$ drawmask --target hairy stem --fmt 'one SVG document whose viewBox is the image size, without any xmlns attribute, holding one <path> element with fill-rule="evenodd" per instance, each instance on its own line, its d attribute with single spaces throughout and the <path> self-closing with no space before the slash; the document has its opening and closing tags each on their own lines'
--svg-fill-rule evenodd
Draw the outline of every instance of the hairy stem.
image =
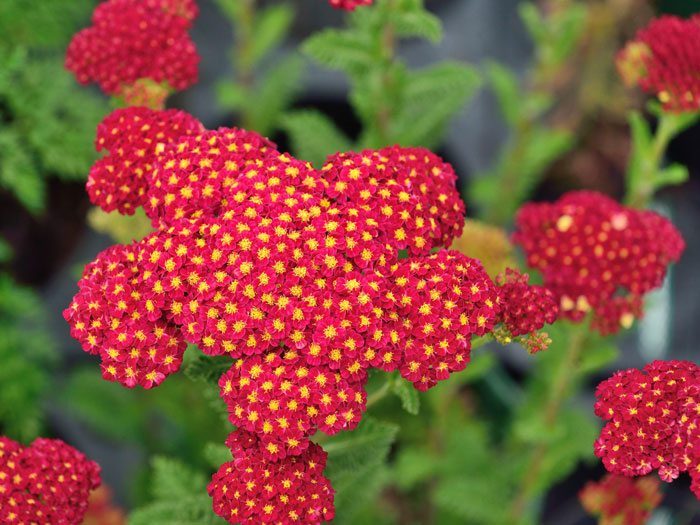
<svg viewBox="0 0 700 525">
<path fill-rule="evenodd" d="M 562 407 L 569 397 L 570 386 L 575 382 L 579 374 L 578 369 L 580 358 L 584 349 L 588 328 L 584 323 L 572 330 L 572 334 L 564 358 L 554 380 L 549 386 L 546 404 L 544 408 L 544 424 L 546 428 L 552 428 L 556 423 L 560 415 Z M 532 452 L 524 470 L 523 476 L 519 483 L 518 489 L 510 510 L 510 515 L 513 523 L 518 523 L 539 490 L 537 481 L 542 473 L 549 450 L 549 443 L 539 443 Z"/>
</svg>

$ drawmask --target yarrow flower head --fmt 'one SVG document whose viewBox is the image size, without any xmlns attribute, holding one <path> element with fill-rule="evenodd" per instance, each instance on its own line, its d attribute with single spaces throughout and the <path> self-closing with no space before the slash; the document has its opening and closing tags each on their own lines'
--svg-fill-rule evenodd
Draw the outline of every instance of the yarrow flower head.
<svg viewBox="0 0 700 525">
<path fill-rule="evenodd" d="M 545 287 L 552 291 L 559 302 L 561 315 L 576 321 L 582 320 L 589 311 L 593 311 L 593 326 L 603 334 L 614 333 L 622 327 L 628 328 L 641 313 L 643 295 L 661 285 L 669 265 L 678 260 L 685 246 L 682 236 L 669 221 L 652 211 L 628 208 L 599 193 L 587 191 L 570 192 L 554 203 L 528 203 L 517 214 L 514 240 L 525 250 L 528 265 L 542 272 Z"/>
<path fill-rule="evenodd" d="M 509 267 L 497 279 L 501 296 L 501 318 L 513 337 L 529 334 L 538 331 L 546 324 L 551 324 L 555 322 L 558 316 L 559 310 L 558 304 L 552 292 L 546 288 L 529 284 L 529 276 Z"/>
<path fill-rule="evenodd" d="M 45 523 L 75 525 L 82 523 L 88 504 L 89 493 L 100 485 L 100 470 L 97 464 L 89 460 L 81 453 L 59 440 L 37 439 L 30 446 L 25 447 L 5 437 L 0 437 L 0 522 L 9 524 L 18 523 Z"/>
<path fill-rule="evenodd" d="M 585 510 L 590 514 L 599 517 L 600 525 L 644 525 L 661 502 L 663 498 L 658 480 L 651 477 L 635 479 L 622 476 L 608 474 L 598 482 L 588 482 L 578 496 Z"/>
<path fill-rule="evenodd" d="M 335 8 L 350 11 L 352 11 L 359 6 L 371 5 L 373 2 L 373 0 L 328 0 L 331 6 Z"/>
<path fill-rule="evenodd" d="M 206 355 L 231 357 L 232 368 L 219 379 L 220 393 L 240 436 L 249 436 L 234 447 L 234 461 L 218 473 L 211 488 L 217 513 L 234 523 L 317 523 L 332 516 L 332 491 L 322 479 L 322 453 L 309 439 L 318 430 L 328 434 L 356 428 L 366 407 L 365 385 L 369 368 L 397 371 L 424 391 L 468 365 L 472 338 L 490 332 L 498 321 L 502 305 L 498 289 L 478 261 L 453 251 L 429 252 L 450 244 L 462 229 L 464 208 L 456 190 L 454 169 L 426 149 L 395 147 L 332 155 L 320 170 L 279 151 L 272 142 L 254 133 L 234 128 L 200 131 L 185 122 L 179 126 L 187 131 L 162 142 L 124 141 L 118 154 L 130 159 L 148 155 L 149 166 L 129 202 L 143 205 L 156 231 L 140 241 L 106 250 L 86 268 L 75 298 L 63 314 L 84 350 L 101 358 L 104 378 L 129 386 L 155 387 L 180 367 L 187 342 L 198 346 Z M 95 177 L 93 191 L 107 194 L 110 182 Z M 260 480 L 272 477 L 261 494 Z M 286 481 L 288 471 L 294 475 L 292 486 Z M 243 461 L 250 463 L 241 479 Z M 400 250 L 410 257 L 399 260 Z M 149 129 L 163 129 L 152 122 Z"/>
<path fill-rule="evenodd" d="M 674 480 L 683 472 L 689 472 L 692 482 L 691 489 L 700 499 L 700 433 L 698 429 L 700 409 L 700 369 L 694 363 L 685 361 L 654 361 L 642 370 L 630 369 L 619 372 L 600 384 L 596 391 L 597 400 L 595 407 L 596 414 L 607 422 L 595 444 L 595 452 L 609 472 L 629 477 L 646 475 L 657 469 L 661 479 L 667 482 Z"/>
<path fill-rule="evenodd" d="M 663 16 L 652 21 L 647 27 L 640 30 L 635 39 L 620 52 L 617 59 L 618 68 L 625 82 L 631 85 L 638 85 L 645 91 L 657 97 L 667 111 L 694 111 L 700 109 L 700 15 L 696 15 L 687 20 L 674 16 Z"/>
<path fill-rule="evenodd" d="M 233 455 L 233 461 L 223 464 L 214 475 L 208 487 L 208 491 L 214 502 L 214 512 L 229 522 L 244 525 L 273 524 L 318 524 L 334 519 L 333 490 L 329 480 L 323 476 L 327 455 L 317 444 L 311 444 L 299 455 L 274 462 L 267 460 L 261 452 L 259 441 L 255 435 L 238 429 L 226 441 Z"/>
<path fill-rule="evenodd" d="M 132 96 L 143 98 L 143 92 L 132 89 L 137 82 L 148 79 L 166 90 L 183 90 L 196 82 L 199 57 L 188 32 L 198 11 L 193 0 L 107 0 L 95 9 L 92 18 L 92 25 L 76 34 L 68 47 L 65 64 L 67 69 L 73 72 L 80 83 L 85 84 L 95 81 L 105 93 L 126 98 L 129 103 Z"/>
<path fill-rule="evenodd" d="M 86 187 L 92 203 L 99 206 L 106 212 L 117 210 L 123 214 L 131 215 L 139 207 L 146 203 L 146 193 L 158 155 L 164 151 L 166 145 L 183 136 L 202 131 L 201 123 L 185 112 L 174 110 L 157 111 L 142 107 L 130 107 L 122 109 L 117 109 L 106 117 L 97 127 L 96 150 L 105 150 L 109 153 L 93 165 L 90 171 Z"/>
</svg>

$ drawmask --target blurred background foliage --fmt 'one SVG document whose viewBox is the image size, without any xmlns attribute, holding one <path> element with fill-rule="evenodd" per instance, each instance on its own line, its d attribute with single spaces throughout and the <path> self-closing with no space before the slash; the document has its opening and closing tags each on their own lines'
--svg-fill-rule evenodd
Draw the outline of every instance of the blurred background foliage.
<svg viewBox="0 0 700 525">
<path fill-rule="evenodd" d="M 553 0 L 493 3 L 467 0 L 381 0 L 373 7 L 342 16 L 316 0 L 304 2 L 248 0 L 200 0 L 202 15 L 195 28 L 195 39 L 204 57 L 201 86 L 172 100 L 172 105 L 193 111 L 210 126 L 235 124 L 269 135 L 295 154 L 319 165 L 330 152 L 395 144 L 433 147 L 456 164 L 471 215 L 507 229 L 517 206 L 529 198 L 549 198 L 571 188 L 590 187 L 621 197 L 629 153 L 654 134 L 656 117 L 618 83 L 612 60 L 617 48 L 656 12 L 696 13 L 698 2 L 677 0 Z M 0 4 L 0 204 L 0 404 L 0 431 L 25 442 L 42 433 L 63 436 L 100 460 L 121 504 L 135 510 L 131 524 L 218 524 L 205 489 L 209 474 L 230 455 L 222 444 L 230 428 L 214 385 L 225 365 L 189 349 L 181 372 L 153 391 L 130 391 L 101 379 L 97 365 L 70 340 L 59 313 L 74 292 L 75 275 L 104 247 L 148 234 L 146 217 L 121 218 L 91 210 L 82 186 L 95 155 L 93 144 L 96 125 L 115 103 L 76 83 L 62 68 L 64 50 L 73 32 L 86 25 L 95 0 L 3 0 Z M 585 481 L 602 475 L 591 446 L 600 424 L 591 416 L 592 386 L 619 357 L 617 341 L 605 342 L 560 325 L 550 332 L 554 343 L 530 371 L 522 348 L 477 349 L 467 370 L 421 395 L 400 380 L 375 373 L 367 386 L 370 394 L 390 388 L 355 432 L 320 441 L 330 454 L 327 473 L 337 491 L 337 524 L 419 524 L 588 523 L 575 497 Z M 458 5 L 475 5 L 476 25 L 489 23 L 489 9 L 518 26 L 520 33 L 501 32 L 496 38 L 530 48 L 529 59 L 496 52 L 475 64 L 460 49 L 465 43 L 445 13 L 461 12 Z M 487 162 L 465 162 L 466 138 L 460 132 L 466 109 L 490 107 L 486 123 L 499 129 L 498 138 L 480 149 L 495 151 Z M 455 245 L 470 254 L 487 247 L 482 257 L 494 256 L 494 275 L 506 257 L 514 261 L 504 229 L 486 230 L 471 220 L 465 237 Z M 665 509 L 655 518 L 690 524 L 697 505 L 675 486 L 667 490 Z M 583 358 L 578 374 L 571 373 L 568 351 L 575 344 Z M 629 109 L 637 109 L 635 136 L 625 121 Z M 425 60 L 429 48 L 442 60 Z M 544 405 L 562 416 L 552 421 Z"/>
</svg>

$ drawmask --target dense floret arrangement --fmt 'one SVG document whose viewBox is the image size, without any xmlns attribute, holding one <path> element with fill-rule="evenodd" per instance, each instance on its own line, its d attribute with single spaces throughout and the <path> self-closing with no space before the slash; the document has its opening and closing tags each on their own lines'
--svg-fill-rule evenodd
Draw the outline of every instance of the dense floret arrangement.
<svg viewBox="0 0 700 525">
<path fill-rule="evenodd" d="M 591 514 L 598 517 L 600 525 L 644 525 L 661 502 L 663 498 L 658 480 L 651 477 L 647 477 L 636 479 L 609 474 L 597 482 L 588 482 L 579 495 L 579 498 L 585 510 Z"/>
<path fill-rule="evenodd" d="M 142 107 L 130 107 L 115 110 L 98 125 L 95 145 L 98 151 L 105 150 L 108 154 L 96 162 L 90 171 L 86 188 L 92 203 L 100 207 L 106 212 L 117 210 L 123 214 L 133 214 L 135 209 L 145 204 L 146 192 L 158 153 L 163 151 L 166 145 L 185 135 L 201 132 L 203 128 L 201 123 L 188 114 L 177 110 L 157 111 Z"/>
<path fill-rule="evenodd" d="M 81 453 L 59 440 L 39 438 L 29 446 L 25 447 L 5 437 L 0 437 L 0 522 L 4 524 L 55 524 L 76 525 L 82 523 L 87 508 L 90 492 L 100 485 L 100 469 L 97 464 L 89 460 Z"/>
<path fill-rule="evenodd" d="M 76 34 L 71 42 L 66 55 L 66 66 L 82 84 L 95 83 L 107 94 L 126 98 L 130 101 L 141 100 L 145 97 L 140 90 L 133 87 L 145 79 L 162 86 L 165 91 L 185 89 L 197 81 L 199 57 L 188 32 L 198 11 L 193 0 L 107 0 L 96 8 L 92 17 L 92 25 Z"/>
<path fill-rule="evenodd" d="M 253 525 L 261 523 L 290 524 L 318 524 L 334 518 L 333 491 L 329 480 L 323 476 L 327 455 L 317 444 L 311 444 L 300 454 L 273 463 L 264 457 L 260 443 L 254 434 L 239 430 L 230 435 L 226 443 L 233 455 L 233 461 L 223 464 L 214 475 L 207 490 L 214 500 L 214 509 L 217 514 L 231 523 L 239 523 L 243 525 Z"/>
<path fill-rule="evenodd" d="M 628 208 L 601 194 L 588 191 L 578 191 L 567 194 L 554 203 L 528 203 L 517 213 L 514 240 L 525 250 L 528 265 L 542 273 L 545 285 L 559 301 L 561 315 L 575 321 L 581 321 L 589 311 L 593 311 L 593 327 L 603 334 L 615 333 L 622 327 L 629 328 L 642 312 L 642 301 L 645 294 L 661 285 L 670 264 L 678 260 L 685 247 L 682 237 L 669 220 L 651 211 Z"/>
<path fill-rule="evenodd" d="M 700 395 L 700 370 L 694 363 L 685 361 L 656 361 L 645 366 L 643 370 L 631 369 L 620 371 L 599 385 L 596 392 L 595 414 L 607 422 L 595 444 L 595 452 L 610 473 L 631 477 L 643 476 L 657 469 L 660 479 L 670 483 L 683 472 L 688 472 L 692 481 L 691 490 L 700 498 L 700 433 L 698 429 L 698 419 Z"/>
<path fill-rule="evenodd" d="M 335 8 L 344 10 L 351 11 L 360 6 L 369 5 L 373 4 L 373 0 L 328 0 L 331 6 Z"/>
<path fill-rule="evenodd" d="M 455 251 L 432 251 L 451 244 L 462 228 L 464 207 L 456 191 L 456 176 L 451 166 L 426 149 L 393 147 L 332 155 L 320 170 L 277 150 L 276 145 L 255 133 L 235 128 L 201 131 L 197 121 L 181 112 L 129 108 L 110 115 L 100 129 L 97 143 L 111 152 L 100 162 L 112 166 L 91 177 L 88 189 L 107 208 L 131 214 L 141 204 L 156 230 L 141 241 L 104 250 L 85 270 L 76 296 L 64 315 L 85 351 L 101 357 L 104 378 L 129 386 L 154 387 L 180 368 L 187 343 L 196 344 L 206 355 L 231 357 L 232 367 L 218 383 L 233 424 L 254 437 L 259 461 L 286 464 L 311 450 L 310 436 L 318 430 L 330 434 L 356 427 L 366 407 L 365 384 L 369 368 L 398 373 L 424 391 L 469 363 L 472 337 L 487 335 L 502 321 L 503 295 L 478 261 Z M 518 334 L 552 321 L 557 306 L 544 290 L 520 281 L 505 286 L 505 295 L 519 300 L 505 317 Z M 543 298 L 541 308 L 526 308 L 522 301 Z M 332 501 L 325 508 L 318 516 L 332 512 Z M 276 513 L 256 518 L 265 521 Z"/>
<path fill-rule="evenodd" d="M 689 19 L 684 19 L 674 16 L 663 16 L 654 20 L 646 27 L 640 30 L 635 38 L 620 53 L 617 60 L 618 68 L 625 82 L 631 85 L 638 85 L 645 91 L 657 97 L 667 111 L 694 111 L 700 109 L 700 15 L 695 15 Z"/>
<path fill-rule="evenodd" d="M 512 336 L 520 336 L 536 332 L 548 324 L 554 323 L 558 317 L 559 309 L 558 303 L 551 291 L 544 287 L 529 284 L 529 276 L 513 269 L 509 268 L 496 279 L 499 285 L 502 301 L 502 307 L 501 318 Z"/>
</svg>

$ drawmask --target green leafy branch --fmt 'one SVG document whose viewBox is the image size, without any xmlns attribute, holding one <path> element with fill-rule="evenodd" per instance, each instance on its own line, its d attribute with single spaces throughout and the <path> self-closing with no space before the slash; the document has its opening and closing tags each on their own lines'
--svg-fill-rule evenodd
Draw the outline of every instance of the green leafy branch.
<svg viewBox="0 0 700 525">
<path fill-rule="evenodd" d="M 491 63 L 486 67 L 486 75 L 497 100 L 503 117 L 511 132 L 507 143 L 501 152 L 493 168 L 480 176 L 470 189 L 473 198 L 481 207 L 480 214 L 487 222 L 503 225 L 510 221 L 518 207 L 531 193 L 541 180 L 546 169 L 558 158 L 573 146 L 574 138 L 571 130 L 554 127 L 547 123 L 547 117 L 556 104 L 551 91 L 551 83 L 558 73 L 578 47 L 583 35 L 589 8 L 582 3 L 563 1 L 550 14 L 543 14 L 533 3 L 523 3 L 520 7 L 520 15 L 535 46 L 534 62 L 525 80 L 521 81 L 515 74 L 499 64 Z"/>
<path fill-rule="evenodd" d="M 278 128 L 281 115 L 289 108 L 300 88 L 303 71 L 302 59 L 294 54 L 272 61 L 272 56 L 287 36 L 293 19 L 293 8 L 286 4 L 276 4 L 260 9 L 257 0 L 216 0 L 222 11 L 233 26 L 235 40 L 231 56 L 234 72 L 233 80 L 221 81 L 217 87 L 218 101 L 223 108 L 235 111 L 239 115 L 242 126 L 268 136 Z"/>
<path fill-rule="evenodd" d="M 347 28 L 324 30 L 307 39 L 302 46 L 302 51 L 319 65 L 346 73 L 350 84 L 349 100 L 362 124 L 360 136 L 354 144 L 326 115 L 314 110 L 291 112 L 283 118 L 283 128 L 290 137 L 295 153 L 318 165 L 331 153 L 344 149 L 378 148 L 391 144 L 433 146 L 438 145 L 451 118 L 462 108 L 475 92 L 480 82 L 476 71 L 468 65 L 456 62 L 447 62 L 418 70 L 410 70 L 398 56 L 398 45 L 402 38 L 423 38 L 435 43 L 443 38 L 440 20 L 425 9 L 422 0 L 378 0 L 373 6 L 360 8 L 349 14 Z"/>
</svg>

